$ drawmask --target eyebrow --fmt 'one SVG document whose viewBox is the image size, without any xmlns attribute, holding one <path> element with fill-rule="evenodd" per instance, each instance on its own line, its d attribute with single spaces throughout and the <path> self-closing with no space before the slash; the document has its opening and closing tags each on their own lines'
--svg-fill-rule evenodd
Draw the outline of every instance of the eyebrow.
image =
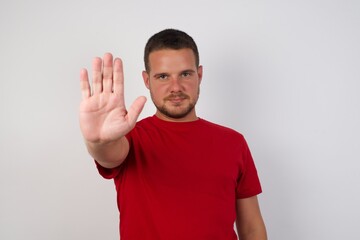
<svg viewBox="0 0 360 240">
<path fill-rule="evenodd" d="M 161 73 L 156 73 L 152 76 L 155 78 L 159 77 L 159 76 L 163 75 L 167 76 L 171 74 L 164 72 L 159 72 Z M 196 71 L 192 69 L 187 69 L 182 71 L 181 70 L 180 74 L 187 73 L 195 73 Z"/>
<path fill-rule="evenodd" d="M 196 71 L 192 69 L 188 69 L 188 70 L 181 71 L 181 73 L 186 73 L 184 72 L 191 73 L 195 73 Z"/>
</svg>

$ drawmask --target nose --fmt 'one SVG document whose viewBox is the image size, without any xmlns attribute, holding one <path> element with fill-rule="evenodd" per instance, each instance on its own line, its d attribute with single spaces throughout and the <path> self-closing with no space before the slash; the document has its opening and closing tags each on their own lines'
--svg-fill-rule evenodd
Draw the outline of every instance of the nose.
<svg viewBox="0 0 360 240">
<path fill-rule="evenodd" d="M 181 83 L 181 79 L 177 78 L 179 77 L 175 77 L 173 78 L 172 78 L 171 82 L 170 91 L 173 92 L 180 92 L 182 89 Z"/>
</svg>

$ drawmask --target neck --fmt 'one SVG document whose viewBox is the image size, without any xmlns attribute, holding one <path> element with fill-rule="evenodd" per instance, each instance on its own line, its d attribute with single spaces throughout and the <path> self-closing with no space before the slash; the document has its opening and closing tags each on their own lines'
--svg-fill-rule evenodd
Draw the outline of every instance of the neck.
<svg viewBox="0 0 360 240">
<path fill-rule="evenodd" d="M 157 110 L 155 114 L 158 118 L 165 121 L 174 122 L 189 122 L 198 120 L 198 118 L 196 114 L 195 110 L 194 110 L 185 116 L 180 118 L 176 118 L 170 117 L 164 114 Z"/>
</svg>

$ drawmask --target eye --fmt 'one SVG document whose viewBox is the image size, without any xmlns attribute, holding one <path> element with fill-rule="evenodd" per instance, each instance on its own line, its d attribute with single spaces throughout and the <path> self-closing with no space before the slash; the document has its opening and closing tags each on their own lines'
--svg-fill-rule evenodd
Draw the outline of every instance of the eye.
<svg viewBox="0 0 360 240">
<path fill-rule="evenodd" d="M 160 76 L 159 74 L 157 78 L 161 80 L 166 80 L 168 76 L 165 74 L 160 74 Z"/>
<path fill-rule="evenodd" d="M 189 72 L 184 72 L 180 75 L 183 77 L 187 77 L 191 76 L 191 73 Z"/>
</svg>

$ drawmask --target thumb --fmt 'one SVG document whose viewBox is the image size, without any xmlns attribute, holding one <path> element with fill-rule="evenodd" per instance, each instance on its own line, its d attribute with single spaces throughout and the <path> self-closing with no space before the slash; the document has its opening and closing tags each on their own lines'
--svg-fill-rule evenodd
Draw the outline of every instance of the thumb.
<svg viewBox="0 0 360 240">
<path fill-rule="evenodd" d="M 133 126 L 134 126 L 147 100 L 145 96 L 140 96 L 134 101 L 128 110 L 127 117 L 130 125 Z"/>
</svg>

